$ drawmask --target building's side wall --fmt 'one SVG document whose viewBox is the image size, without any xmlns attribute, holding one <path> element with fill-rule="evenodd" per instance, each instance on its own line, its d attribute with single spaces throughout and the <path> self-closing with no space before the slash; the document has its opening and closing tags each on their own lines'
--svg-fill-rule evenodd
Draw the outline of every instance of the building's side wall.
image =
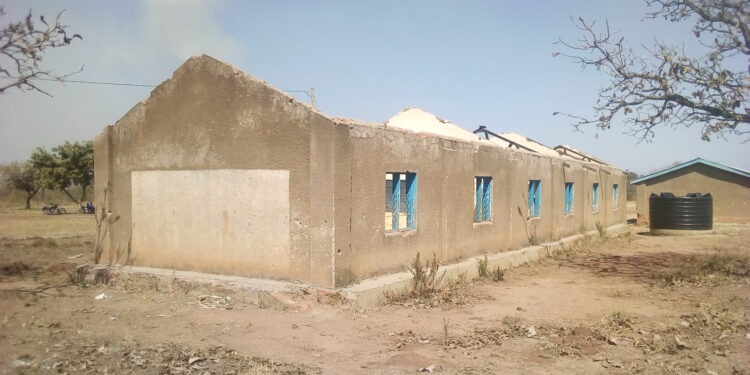
<svg viewBox="0 0 750 375">
<path fill-rule="evenodd" d="M 679 196 L 683 196 L 689 193 L 711 193 L 713 198 L 714 222 L 727 222 L 746 223 L 750 222 L 750 178 L 745 177 L 703 164 L 695 164 L 642 182 L 637 185 L 637 210 L 639 221 L 644 224 L 648 223 L 649 197 L 652 193 L 670 192 Z"/>
<path fill-rule="evenodd" d="M 344 285 L 380 274 L 400 270 L 419 252 L 423 257 L 431 257 L 433 253 L 444 263 L 492 252 L 504 251 L 560 238 L 596 228 L 597 221 L 605 226 L 625 222 L 625 176 L 619 169 L 488 146 L 363 125 L 339 125 L 335 136 L 336 162 L 335 209 L 336 213 L 336 286 Z M 384 224 L 386 194 L 385 175 L 389 172 L 411 172 L 417 174 L 417 224 L 415 230 L 387 231 Z M 492 222 L 474 223 L 474 180 L 476 176 L 492 176 Z M 529 180 L 542 180 L 541 216 L 528 218 L 527 195 Z M 575 183 L 574 210 L 573 214 L 564 214 L 564 185 L 566 181 Z M 590 207 L 592 181 L 600 181 L 599 211 L 594 213 Z M 611 199 L 612 183 L 620 183 L 620 206 L 615 209 Z"/>
<path fill-rule="evenodd" d="M 333 122 L 299 103 L 254 79 L 244 76 L 225 64 L 204 56 L 191 59 L 175 72 L 172 78 L 155 89 L 148 100 L 137 105 L 113 127 L 97 139 L 96 154 L 97 197 L 103 197 L 101 186 L 109 186 L 108 195 L 110 216 L 109 237 L 104 262 L 196 270 L 205 272 L 308 281 L 321 286 L 333 286 L 332 254 L 334 221 L 331 190 L 333 182 Z M 190 216 L 214 213 L 214 208 L 222 208 L 222 220 L 210 220 L 199 226 L 207 237 L 217 239 L 211 245 L 182 241 L 188 248 L 163 250 L 156 241 L 133 241 L 139 238 L 159 238 L 163 236 L 189 236 L 185 228 L 166 227 L 161 229 L 175 233 L 156 233 L 158 226 L 141 224 L 133 213 L 133 173 L 140 171 L 181 171 L 194 176 L 185 178 L 190 187 L 164 189 L 165 205 L 155 200 L 152 207 L 138 207 L 145 224 L 171 213 L 161 211 L 166 209 L 177 210 L 195 224 L 206 218 Z M 233 236 L 232 232 L 216 233 L 224 228 L 234 228 L 233 222 L 260 225 L 263 214 L 276 212 L 276 208 L 287 209 L 288 225 L 283 230 L 287 235 L 274 230 L 274 237 L 288 242 L 282 261 L 254 256 L 263 251 L 255 241 L 245 241 L 246 251 L 239 246 L 245 236 Z M 253 188 L 253 182 L 264 184 L 282 179 L 250 179 L 244 188 L 253 191 L 228 194 L 209 190 L 217 184 L 230 183 L 243 176 L 243 170 L 257 177 L 283 171 L 288 177 L 288 186 L 278 186 L 278 191 L 265 202 L 257 202 L 258 197 L 268 186 Z M 205 171 L 227 170 L 225 181 L 205 181 Z M 275 205 L 277 193 L 286 191 L 288 205 Z M 273 209 L 259 210 L 255 203 L 274 205 Z M 186 188 L 198 190 L 193 194 L 178 194 Z M 185 196 L 196 196 L 194 201 L 185 201 Z M 217 207 L 198 209 L 207 203 Z M 241 203 L 251 208 L 252 212 L 242 209 Z M 102 160 L 111 159 L 109 165 Z"/>
<path fill-rule="evenodd" d="M 95 260 L 99 261 L 104 253 L 108 253 L 111 248 L 110 244 L 111 240 L 109 232 L 112 217 L 107 214 L 110 209 L 112 197 L 112 187 L 110 174 L 112 167 L 111 138 L 112 126 L 107 126 L 94 140 L 94 191 L 95 199 L 94 204 L 97 210 L 95 215 L 96 221 Z"/>
<path fill-rule="evenodd" d="M 325 287 L 340 286 L 380 274 L 400 270 L 419 253 L 428 258 L 434 253 L 443 263 L 553 240 L 597 227 L 625 222 L 624 174 L 614 168 L 473 143 L 366 125 L 339 125 L 277 91 L 209 57 L 191 58 L 167 81 L 154 90 L 148 100 L 137 105 L 114 126 L 107 128 L 95 141 L 96 205 L 108 215 L 103 226 L 103 262 L 183 269 L 223 274 L 298 280 Z M 417 229 L 391 232 L 384 228 L 386 175 L 389 171 L 417 173 Z M 474 223 L 474 182 L 476 176 L 492 176 L 492 221 Z M 528 180 L 542 180 L 541 216 L 528 218 Z M 575 182 L 573 214 L 564 214 L 564 182 Z M 591 209 L 591 183 L 600 182 L 599 211 Z M 621 183 L 620 208 L 616 210 L 611 203 L 611 183 Z"/>
<path fill-rule="evenodd" d="M 610 209 L 611 215 L 609 216 L 608 225 L 612 225 L 624 223 L 627 221 L 627 190 L 628 180 L 626 174 L 619 170 L 614 170 L 610 177 L 610 189 L 613 184 L 618 184 L 618 188 L 619 190 L 616 205 L 611 200 L 612 195 L 610 191 Z"/>
</svg>

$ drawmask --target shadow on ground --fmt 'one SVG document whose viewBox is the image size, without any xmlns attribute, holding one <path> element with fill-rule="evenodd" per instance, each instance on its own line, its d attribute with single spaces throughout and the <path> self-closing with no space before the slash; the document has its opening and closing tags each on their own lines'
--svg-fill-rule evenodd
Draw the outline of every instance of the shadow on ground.
<svg viewBox="0 0 750 375">
<path fill-rule="evenodd" d="M 639 252 L 625 255 L 605 254 L 593 254 L 583 257 L 569 260 L 566 265 L 570 267 L 591 272 L 602 277 L 626 277 L 637 281 L 649 283 L 667 280 L 676 277 L 691 277 L 699 275 L 716 274 L 724 276 L 746 276 L 750 271 L 750 262 L 747 257 L 729 253 L 715 253 L 687 254 L 672 252 Z"/>
</svg>

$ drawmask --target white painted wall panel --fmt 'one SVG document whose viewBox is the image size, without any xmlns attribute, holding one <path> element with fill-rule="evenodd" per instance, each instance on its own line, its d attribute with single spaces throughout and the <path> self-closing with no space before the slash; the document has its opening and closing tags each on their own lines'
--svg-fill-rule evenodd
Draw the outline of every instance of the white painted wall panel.
<svg viewBox="0 0 750 375">
<path fill-rule="evenodd" d="M 200 270 L 206 272 L 272 277 L 276 274 L 281 275 L 288 270 L 290 262 L 289 191 L 289 172 L 285 170 L 232 170 L 207 170 L 133 171 L 131 176 L 133 232 L 132 244 L 133 258 L 137 265 L 139 257 L 148 258 L 149 264 L 159 267 Z"/>
</svg>

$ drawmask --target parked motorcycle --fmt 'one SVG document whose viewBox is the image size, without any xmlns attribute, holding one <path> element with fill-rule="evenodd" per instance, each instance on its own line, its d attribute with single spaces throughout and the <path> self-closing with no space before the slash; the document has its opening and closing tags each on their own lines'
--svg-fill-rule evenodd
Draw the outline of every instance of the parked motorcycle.
<svg viewBox="0 0 750 375">
<path fill-rule="evenodd" d="M 45 206 L 42 208 L 42 212 L 47 215 L 59 215 L 66 214 L 66 212 L 65 208 L 58 207 L 58 206 L 59 205 L 55 204 L 53 205 Z"/>
</svg>

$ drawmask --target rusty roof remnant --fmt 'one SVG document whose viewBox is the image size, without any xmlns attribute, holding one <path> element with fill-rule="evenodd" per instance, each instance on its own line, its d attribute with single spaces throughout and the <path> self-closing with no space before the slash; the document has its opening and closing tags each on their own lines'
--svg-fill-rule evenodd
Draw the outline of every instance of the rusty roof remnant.
<svg viewBox="0 0 750 375">
<path fill-rule="evenodd" d="M 610 164 L 605 162 L 600 159 L 578 150 L 568 145 L 559 145 L 554 148 L 559 154 L 578 160 L 586 161 L 600 164 L 610 166 Z"/>
</svg>

